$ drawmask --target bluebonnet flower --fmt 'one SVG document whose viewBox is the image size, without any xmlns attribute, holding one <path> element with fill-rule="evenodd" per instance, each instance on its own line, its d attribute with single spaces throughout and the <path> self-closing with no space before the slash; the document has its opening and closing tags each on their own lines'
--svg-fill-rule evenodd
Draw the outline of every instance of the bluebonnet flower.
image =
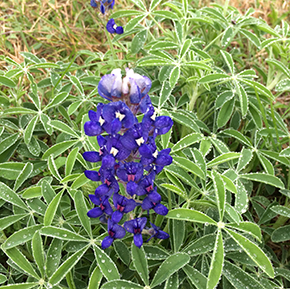
<svg viewBox="0 0 290 289">
<path fill-rule="evenodd" d="M 105 213 L 108 215 L 112 215 L 113 211 L 107 197 L 100 198 L 95 195 L 89 195 L 90 200 L 96 205 L 100 206 L 98 207 L 94 208 L 89 211 L 88 211 L 87 215 L 92 218 L 96 218 L 99 217 Z"/>
<path fill-rule="evenodd" d="M 115 33 L 119 34 L 123 34 L 123 27 L 121 26 L 117 26 L 114 19 L 111 19 L 107 22 L 106 27 L 107 31 L 112 34 Z"/>
<path fill-rule="evenodd" d="M 105 249 L 111 246 L 111 245 L 115 239 L 121 239 L 125 236 L 126 232 L 124 228 L 119 225 L 114 223 L 109 219 L 108 220 L 108 232 L 109 236 L 105 237 L 102 242 L 101 247 L 102 245 L 102 249 Z"/>
<path fill-rule="evenodd" d="M 156 224 L 150 223 L 152 227 L 148 230 L 151 235 L 151 237 L 145 242 L 149 242 L 152 238 L 164 239 L 168 239 L 169 238 L 169 234 L 161 230 L 160 229 L 160 228 L 155 225 Z"/>
<path fill-rule="evenodd" d="M 136 203 L 133 199 L 128 199 L 123 196 L 122 196 L 117 193 L 116 192 L 113 196 L 113 200 L 116 211 L 113 212 L 112 217 L 112 221 L 116 223 L 118 223 L 122 218 L 124 213 L 127 213 L 131 211 L 135 208 L 137 204 Z"/>
<path fill-rule="evenodd" d="M 141 217 L 143 218 L 137 218 L 133 220 L 127 221 L 124 224 L 124 228 L 130 233 L 134 234 L 134 237 L 133 237 L 135 245 L 140 248 L 142 245 L 143 244 L 142 231 L 146 225 L 147 219 L 146 217 Z"/>
<path fill-rule="evenodd" d="M 106 8 L 113 9 L 114 3 L 115 5 L 115 0 L 91 0 L 90 3 L 91 7 L 96 8 L 98 8 L 98 5 L 100 5 L 100 12 L 103 14 L 105 14 L 106 10 Z"/>
<path fill-rule="evenodd" d="M 149 231 L 143 230 L 147 222 L 146 217 L 132 219 L 134 215 L 132 211 L 136 209 L 148 211 L 152 208 L 157 214 L 166 215 L 169 211 L 161 202 L 161 197 L 154 185 L 155 176 L 167 165 L 171 164 L 170 148 L 158 151 L 155 141 L 158 135 L 166 133 L 171 128 L 173 123 L 169 116 L 157 116 L 148 94 L 152 84 L 148 77 L 139 75 L 131 69 L 126 69 L 126 76 L 122 77 L 121 69 L 114 69 L 111 74 L 103 76 L 98 84 L 98 91 L 101 96 L 111 102 L 107 104 L 99 104 L 96 111 L 89 111 L 89 121 L 85 123 L 85 133 L 89 136 L 97 136 L 97 140 L 100 147 L 99 151 L 90 151 L 83 154 L 85 160 L 91 162 L 102 162 L 99 171 L 91 170 L 86 170 L 85 174 L 91 181 L 100 181 L 101 185 L 96 188 L 94 195 L 89 195 L 90 199 L 97 207 L 90 210 L 87 216 L 94 217 L 99 217 L 101 222 L 108 223 L 108 230 L 109 236 L 102 241 L 102 249 L 109 247 L 116 238 L 121 238 L 125 236 L 125 230 L 118 224 L 126 213 L 130 213 L 130 220 L 125 222 L 123 226 L 130 233 L 134 234 L 134 244 L 140 248 L 143 243 L 142 232 L 161 239 L 168 238 L 168 234 L 160 230 L 155 226 Z M 121 195 L 119 183 L 126 186 L 126 196 Z M 140 113 L 145 113 L 143 119 L 139 124 L 136 115 Z M 113 198 L 113 205 L 109 204 L 112 194 Z"/>
</svg>

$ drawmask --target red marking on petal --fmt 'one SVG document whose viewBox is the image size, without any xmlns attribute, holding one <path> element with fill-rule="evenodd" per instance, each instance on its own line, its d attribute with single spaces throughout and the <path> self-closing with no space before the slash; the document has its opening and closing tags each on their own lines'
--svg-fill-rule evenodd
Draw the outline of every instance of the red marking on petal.
<svg viewBox="0 0 290 289">
<path fill-rule="evenodd" d="M 135 175 L 128 175 L 128 181 L 134 181 L 135 177 Z"/>
<path fill-rule="evenodd" d="M 106 179 L 105 180 L 105 184 L 108 186 L 110 186 L 111 182 Z"/>
<path fill-rule="evenodd" d="M 153 190 L 153 188 L 151 184 L 150 186 L 149 186 L 146 188 L 147 192 L 151 192 L 149 191 Z"/>
</svg>

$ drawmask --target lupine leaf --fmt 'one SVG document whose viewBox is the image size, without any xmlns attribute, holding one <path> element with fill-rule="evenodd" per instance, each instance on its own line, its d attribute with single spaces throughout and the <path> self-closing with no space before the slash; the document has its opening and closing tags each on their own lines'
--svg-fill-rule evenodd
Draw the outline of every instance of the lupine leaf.
<svg viewBox="0 0 290 289">
<path fill-rule="evenodd" d="M 51 147 L 43 154 L 42 159 L 46 159 L 50 157 L 50 156 L 54 157 L 58 156 L 68 149 L 76 143 L 76 140 L 69 140 L 71 141 L 66 141 L 59 143 L 58 143 Z"/>
<path fill-rule="evenodd" d="M 198 142 L 203 139 L 203 135 L 198 133 L 193 133 L 184 137 L 180 140 L 171 148 L 171 152 L 175 152 L 179 150 L 183 149 L 197 142 Z"/>
<path fill-rule="evenodd" d="M 262 235 L 261 236 L 261 231 L 258 225 L 254 223 L 248 222 L 241 222 L 237 224 L 235 223 L 227 223 L 226 226 L 232 228 L 245 232 L 250 234 L 260 241 L 261 241 Z"/>
<path fill-rule="evenodd" d="M 47 252 L 46 263 L 45 270 L 46 268 L 46 273 L 48 277 L 52 276 L 52 275 L 56 270 L 59 264 L 61 258 L 62 252 L 62 245 L 63 241 L 61 239 L 53 238 L 49 248 Z"/>
<path fill-rule="evenodd" d="M 194 256 L 203 254 L 213 250 L 214 248 L 216 238 L 216 234 L 209 234 L 204 236 L 203 236 L 193 241 L 185 248 L 182 251 L 187 253 L 190 256 Z"/>
<path fill-rule="evenodd" d="M 45 266 L 44 257 L 44 251 L 43 246 L 42 239 L 40 235 L 39 231 L 36 231 L 32 239 L 32 250 L 34 259 L 37 265 L 42 277 L 44 277 L 45 272 L 44 270 Z"/>
<path fill-rule="evenodd" d="M 63 190 L 57 194 L 53 199 L 48 206 L 46 211 L 45 213 L 44 220 L 43 222 L 44 226 L 50 226 L 54 218 L 60 202 L 61 198 L 63 194 Z"/>
<path fill-rule="evenodd" d="M 144 286 L 139 285 L 130 281 L 122 280 L 114 280 L 106 283 L 100 288 L 103 289 L 110 289 L 114 288 L 131 289 L 144 289 Z"/>
<path fill-rule="evenodd" d="M 205 179 L 205 172 L 200 169 L 196 164 L 189 160 L 183 157 L 179 157 L 175 156 L 176 157 L 173 157 L 174 162 L 179 166 L 188 171 L 196 175 L 202 179 Z"/>
<path fill-rule="evenodd" d="M 17 191 L 22 184 L 28 179 L 31 174 L 33 170 L 33 166 L 30 162 L 26 163 L 23 169 L 16 180 L 14 186 L 13 190 L 16 191 Z"/>
<path fill-rule="evenodd" d="M 217 202 L 218 209 L 220 217 L 221 222 L 223 219 L 225 208 L 225 188 L 223 180 L 219 174 L 215 171 L 212 171 L 212 174 L 214 186 L 215 194 Z"/>
<path fill-rule="evenodd" d="M 46 226 L 48 227 L 43 227 L 40 231 L 41 234 L 47 236 L 53 237 L 58 239 L 72 241 L 80 241 L 84 242 L 85 241 L 89 241 L 86 238 L 76 233 L 66 229 L 62 228 L 55 227 L 51 226 Z"/>
<path fill-rule="evenodd" d="M 74 137 L 75 138 L 79 138 L 78 134 L 71 128 L 66 124 L 63 122 L 56 120 L 52 120 L 50 123 L 50 125 L 58 130 L 59 130 Z"/>
<path fill-rule="evenodd" d="M 101 283 L 101 281 L 103 277 L 103 275 L 99 267 L 97 266 L 92 273 L 90 277 L 89 284 L 87 289 L 98 289 Z"/>
<path fill-rule="evenodd" d="M 1 218 L 0 229 L 0 231 L 2 231 L 11 225 L 18 221 L 22 219 L 26 216 L 28 216 L 28 214 L 18 214 L 14 215 L 8 216 Z"/>
<path fill-rule="evenodd" d="M 197 270 L 191 266 L 189 265 L 185 265 L 182 269 L 185 273 L 189 279 L 196 288 L 205 289 L 207 284 L 207 278 L 201 273 Z"/>
<path fill-rule="evenodd" d="M 241 174 L 240 176 L 241 178 L 253 181 L 260 182 L 277 187 L 283 189 L 284 187 L 284 185 L 280 179 L 272 175 L 261 173 L 250 173 L 248 174 Z"/>
<path fill-rule="evenodd" d="M 211 167 L 216 166 L 222 163 L 239 158 L 240 157 L 240 153 L 232 152 L 227 152 L 229 153 L 225 153 L 221 155 L 220 155 L 209 162 L 207 164 L 208 167 Z"/>
</svg>

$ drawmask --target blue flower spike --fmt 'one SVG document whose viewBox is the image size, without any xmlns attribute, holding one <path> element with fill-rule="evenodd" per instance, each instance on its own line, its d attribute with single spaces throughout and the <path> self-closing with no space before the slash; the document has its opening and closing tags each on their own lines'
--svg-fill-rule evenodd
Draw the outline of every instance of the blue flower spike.
<svg viewBox="0 0 290 289">
<path fill-rule="evenodd" d="M 103 14 L 107 13 L 106 12 L 106 8 L 113 9 L 114 3 L 115 5 L 115 0 L 91 0 L 90 3 L 91 7 L 94 8 L 98 8 L 98 3 L 100 6 L 100 12 Z"/>
<path fill-rule="evenodd" d="M 146 76 L 142 76 L 136 73 L 131 69 L 126 69 L 126 76 L 122 76 L 121 69 L 114 69 L 111 73 L 102 77 L 98 85 L 98 94 L 110 102 L 106 104 L 99 103 L 96 111 L 89 111 L 89 120 L 84 125 L 85 134 L 91 137 L 96 137 L 99 145 L 99 151 L 89 151 L 82 154 L 85 160 L 92 163 L 101 162 L 99 172 L 94 169 L 84 171 L 87 178 L 93 181 L 102 183 L 95 189 L 95 195 L 89 195 L 90 200 L 97 207 L 90 209 L 87 215 L 92 218 L 99 218 L 101 222 L 108 224 L 108 236 L 103 239 L 102 249 L 108 248 L 114 240 L 123 238 L 127 232 L 132 233 L 135 245 L 139 248 L 143 245 L 143 234 L 148 234 L 152 237 L 165 239 L 170 236 L 153 224 L 151 229 L 144 230 L 148 218 L 142 217 L 132 219 L 138 212 L 142 215 L 146 210 L 148 214 L 151 209 L 157 214 L 166 215 L 169 211 L 161 202 L 161 196 L 154 185 L 156 175 L 162 171 L 164 167 L 173 163 L 169 148 L 158 151 L 156 144 L 157 136 L 169 131 L 174 123 L 169 116 L 157 116 L 148 94 L 151 87 L 151 80 Z M 117 33 L 117 27 L 113 19 L 110 19 L 107 25 L 108 32 Z M 138 121 L 137 116 L 140 112 L 144 114 L 142 121 Z M 108 7 L 109 1 L 102 1 L 100 6 Z M 123 227 L 119 223 L 126 217 Z M 126 188 L 125 192 L 119 192 L 122 187 Z"/>
<path fill-rule="evenodd" d="M 110 19 L 107 23 L 106 28 L 108 32 L 112 34 L 116 33 L 119 34 L 123 34 L 123 27 L 121 26 L 117 26 L 114 19 Z"/>
</svg>

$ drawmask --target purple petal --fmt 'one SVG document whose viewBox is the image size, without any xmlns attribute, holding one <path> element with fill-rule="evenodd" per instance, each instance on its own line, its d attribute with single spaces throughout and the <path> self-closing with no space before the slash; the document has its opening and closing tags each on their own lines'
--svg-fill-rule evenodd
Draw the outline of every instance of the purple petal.
<svg viewBox="0 0 290 289">
<path fill-rule="evenodd" d="M 104 98 L 108 100 L 112 100 L 111 93 L 111 88 L 115 78 L 115 76 L 111 74 L 107 74 L 109 75 L 104 75 L 99 82 L 98 87 L 98 93 Z"/>
<path fill-rule="evenodd" d="M 86 170 L 84 173 L 87 178 L 93 181 L 100 181 L 100 176 L 98 172 L 96 171 L 94 171 Z"/>
<path fill-rule="evenodd" d="M 97 189 L 96 187 L 95 194 L 98 198 L 99 197 L 100 197 L 106 194 L 109 190 L 108 186 L 105 184 L 100 185 Z"/>
<path fill-rule="evenodd" d="M 126 190 L 129 195 L 133 196 L 135 194 L 138 187 L 138 186 L 135 182 L 131 181 L 127 183 Z"/>
<path fill-rule="evenodd" d="M 91 201 L 92 202 L 96 205 L 100 205 L 101 203 L 101 201 L 99 197 L 98 199 L 95 195 L 89 194 L 89 197 Z"/>
<path fill-rule="evenodd" d="M 96 136 L 102 133 L 102 128 L 98 122 L 93 121 L 89 121 L 84 124 L 84 130 L 86 135 L 91 136 Z"/>
<path fill-rule="evenodd" d="M 163 206 L 165 205 L 159 204 L 154 207 L 156 208 L 153 208 L 156 213 L 160 215 L 167 215 L 168 211 L 167 207 Z"/>
<path fill-rule="evenodd" d="M 115 232 L 115 236 L 113 236 L 117 239 L 120 239 L 124 237 L 126 233 L 125 229 L 119 225 L 118 224 L 114 224 L 112 230 L 113 231 Z"/>
<path fill-rule="evenodd" d="M 141 206 L 143 210 L 149 210 L 154 207 L 153 203 L 150 201 L 149 197 L 146 197 L 143 201 Z"/>
<path fill-rule="evenodd" d="M 127 200 L 124 211 L 122 212 L 127 213 L 135 209 L 136 205 L 137 205 L 135 201 L 131 199 Z"/>
<path fill-rule="evenodd" d="M 100 156 L 98 152 L 92 151 L 88 151 L 90 152 L 85 152 L 83 153 L 83 157 L 86 161 L 93 162 L 99 162 L 102 158 Z"/>
<path fill-rule="evenodd" d="M 155 190 L 151 192 L 148 196 L 148 197 L 150 200 L 151 201 L 154 203 L 159 203 L 161 201 L 161 197 L 160 194 L 158 194 Z"/>
<path fill-rule="evenodd" d="M 152 152 L 150 148 L 147 144 L 142 144 L 139 148 L 139 153 L 143 156 L 147 158 L 151 158 L 152 156 Z"/>
<path fill-rule="evenodd" d="M 122 124 L 120 120 L 118 119 L 114 119 L 111 124 L 111 134 L 116 134 L 121 130 L 122 126 Z"/>
<path fill-rule="evenodd" d="M 90 3 L 91 7 L 96 8 L 98 7 L 96 2 L 93 0 L 91 0 Z"/>
<path fill-rule="evenodd" d="M 135 234 L 133 238 L 134 240 L 135 245 L 139 248 L 142 246 L 143 242 L 142 234 L 138 233 L 140 234 Z"/>
<path fill-rule="evenodd" d="M 123 216 L 123 213 L 117 210 L 118 211 L 114 211 L 111 217 L 113 222 L 116 223 L 120 222 Z"/>
<path fill-rule="evenodd" d="M 88 114 L 90 121 L 93 121 L 98 122 L 99 120 L 98 114 L 94 111 L 92 110 L 91 109 L 88 113 Z"/>
<path fill-rule="evenodd" d="M 103 214 L 103 210 L 102 212 L 101 208 L 97 207 L 98 208 L 94 208 L 89 211 L 88 210 L 87 216 L 88 214 L 88 217 L 92 218 L 96 218 L 102 215 Z"/>
<path fill-rule="evenodd" d="M 116 33 L 119 34 L 123 34 L 123 27 L 122 26 L 118 26 L 117 28 L 116 26 Z"/>
<path fill-rule="evenodd" d="M 115 239 L 110 236 L 108 236 L 104 238 L 101 245 L 102 249 L 105 249 L 111 246 L 114 240 Z"/>
<path fill-rule="evenodd" d="M 101 3 L 100 10 L 102 14 L 105 14 L 105 5 L 104 7 L 103 3 Z"/>
<path fill-rule="evenodd" d="M 137 219 L 138 225 L 141 230 L 141 232 L 144 228 L 147 222 L 147 218 L 145 217 L 141 217 L 143 218 L 139 218 Z"/>
<path fill-rule="evenodd" d="M 168 239 L 169 238 L 169 234 L 163 231 L 159 230 L 154 236 L 155 238 L 162 239 Z"/>
<path fill-rule="evenodd" d="M 136 82 L 133 78 L 130 77 L 129 79 L 130 87 L 131 85 L 130 90 L 130 95 L 129 93 L 131 103 L 134 104 L 136 104 L 140 102 L 141 98 L 140 88 L 138 86 Z"/>
<path fill-rule="evenodd" d="M 105 169 L 110 169 L 114 167 L 115 163 L 115 159 L 114 157 L 110 155 L 105 155 L 107 156 L 103 157 L 102 162 L 102 168 Z"/>
<path fill-rule="evenodd" d="M 130 233 L 134 233 L 134 228 L 138 227 L 137 226 L 137 224 L 136 219 L 128 221 L 127 220 L 124 224 L 124 227 L 126 230 L 127 231 Z"/>
<path fill-rule="evenodd" d="M 156 164 L 162 166 L 166 166 L 171 164 L 172 162 L 172 157 L 169 155 L 158 155 L 157 159 L 155 161 Z"/>
</svg>

